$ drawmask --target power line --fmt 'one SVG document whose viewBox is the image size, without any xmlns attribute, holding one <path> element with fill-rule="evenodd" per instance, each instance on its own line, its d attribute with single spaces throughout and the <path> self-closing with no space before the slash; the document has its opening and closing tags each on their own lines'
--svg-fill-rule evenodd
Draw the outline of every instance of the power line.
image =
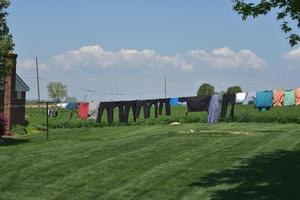
<svg viewBox="0 0 300 200">
<path fill-rule="evenodd" d="M 38 62 L 38 57 L 36 57 L 36 68 L 37 82 L 38 97 L 38 101 L 40 101 L 40 92 L 39 77 Z"/>
<path fill-rule="evenodd" d="M 65 86 L 71 88 L 87 92 L 94 93 L 107 94 L 105 95 L 115 96 L 138 95 L 155 94 L 160 94 L 163 92 L 161 91 L 154 91 L 142 92 L 126 93 L 114 92 L 110 92 L 102 90 L 93 90 L 80 87 L 74 86 L 75 85 L 65 84 Z M 39 80 L 47 82 L 58 82 L 56 81 L 43 78 L 39 78 Z M 23 77 L 23 79 L 36 79 L 36 77 Z"/>
</svg>

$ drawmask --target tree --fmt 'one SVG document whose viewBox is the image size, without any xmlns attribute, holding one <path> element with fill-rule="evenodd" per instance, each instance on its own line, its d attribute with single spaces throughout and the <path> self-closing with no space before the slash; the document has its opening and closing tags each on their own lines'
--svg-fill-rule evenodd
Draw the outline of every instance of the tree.
<svg viewBox="0 0 300 200">
<path fill-rule="evenodd" d="M 233 8 L 238 14 L 242 15 L 242 19 L 245 20 L 251 15 L 254 19 L 260 15 L 266 15 L 273 10 L 277 11 L 278 9 L 277 16 L 277 20 L 282 21 L 281 25 L 281 29 L 284 33 L 289 34 L 288 38 L 291 46 L 295 46 L 300 42 L 300 38 L 299 34 L 296 34 L 287 20 L 291 20 L 296 22 L 298 28 L 300 28 L 300 0 L 260 0 L 259 3 L 253 4 L 255 3 L 245 3 L 245 0 L 233 0 L 234 4 Z"/>
<path fill-rule="evenodd" d="M 9 7 L 10 3 L 10 1 L 6 0 L 0 0 L 0 80 L 3 80 L 3 79 L 9 70 L 10 66 L 11 68 L 11 63 L 7 62 L 6 56 L 7 58 L 8 54 L 12 53 L 14 48 L 14 44 L 12 39 L 12 35 L 10 34 L 9 29 L 7 25 L 6 16 L 9 14 L 4 10 L 7 9 Z M 1 81 L 0 85 L 4 83 Z"/>
<path fill-rule="evenodd" d="M 241 92 L 242 92 L 242 90 L 240 86 L 232 86 L 228 88 L 227 91 L 228 94 L 235 94 Z"/>
<path fill-rule="evenodd" d="M 65 98 L 65 101 L 68 102 L 76 103 L 77 101 L 77 99 L 78 98 L 69 96 Z"/>
<path fill-rule="evenodd" d="M 47 86 L 48 91 L 48 95 L 53 101 L 57 102 L 61 102 L 62 99 L 67 97 L 67 90 L 66 86 L 59 82 L 49 82 Z"/>
<path fill-rule="evenodd" d="M 197 94 L 197 96 L 199 96 L 212 95 L 214 92 L 214 86 L 211 85 L 207 83 L 203 83 L 199 88 Z"/>
</svg>

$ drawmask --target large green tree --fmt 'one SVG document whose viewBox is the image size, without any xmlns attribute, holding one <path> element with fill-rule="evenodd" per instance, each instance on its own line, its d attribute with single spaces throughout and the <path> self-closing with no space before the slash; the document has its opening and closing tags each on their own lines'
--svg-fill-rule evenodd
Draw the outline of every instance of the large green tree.
<svg viewBox="0 0 300 200">
<path fill-rule="evenodd" d="M 254 1 L 257 3 L 252 3 L 254 0 L 251 2 L 243 0 L 232 0 L 234 3 L 233 9 L 242 16 L 242 19 L 245 20 L 251 16 L 255 18 L 261 15 L 266 15 L 272 11 L 277 12 L 277 20 L 281 22 L 281 30 L 287 34 L 288 34 L 288 37 L 290 45 L 293 46 L 297 45 L 300 41 L 300 37 L 298 33 L 292 28 L 291 22 L 295 22 L 297 27 L 300 28 L 300 0 L 264 0 Z"/>
<path fill-rule="evenodd" d="M 197 96 L 199 96 L 212 95 L 214 92 L 214 86 L 211 85 L 207 83 L 203 83 L 199 88 L 197 94 Z"/>
<path fill-rule="evenodd" d="M 66 86 L 59 82 L 49 82 L 47 86 L 48 91 L 48 95 L 53 101 L 57 102 L 61 102 L 62 100 L 63 99 L 67 97 L 67 90 Z"/>
<path fill-rule="evenodd" d="M 6 17 L 8 14 L 6 11 L 10 4 L 10 1 L 8 0 L 0 0 L 0 79 L 3 80 L 3 78 L 8 71 L 10 67 L 11 66 L 9 62 L 7 62 L 6 57 L 9 53 L 13 52 L 14 46 L 13 39 L 12 41 L 12 36 L 9 31 L 9 29 L 7 25 Z M 2 82 L 0 83 L 1 85 L 2 83 Z"/>
<path fill-rule="evenodd" d="M 235 94 L 241 92 L 242 92 L 242 90 L 240 86 L 232 86 L 228 88 L 227 91 L 228 94 Z"/>
</svg>

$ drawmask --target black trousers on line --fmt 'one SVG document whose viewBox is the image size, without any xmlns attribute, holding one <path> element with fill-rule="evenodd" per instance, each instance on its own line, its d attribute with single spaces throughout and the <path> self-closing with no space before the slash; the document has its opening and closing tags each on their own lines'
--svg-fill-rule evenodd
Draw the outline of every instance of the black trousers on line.
<svg viewBox="0 0 300 200">
<path fill-rule="evenodd" d="M 148 105 L 148 100 L 138 100 L 136 104 L 136 110 L 135 117 L 138 119 L 140 115 L 141 110 L 143 107 L 144 114 L 144 118 L 146 119 L 150 118 L 150 115 Z"/>
<path fill-rule="evenodd" d="M 102 116 L 105 110 L 106 110 L 108 118 L 108 124 L 112 125 L 111 124 L 113 123 L 113 111 L 115 104 L 115 102 L 101 102 L 99 105 L 98 112 L 97 121 L 96 119 L 97 123 L 101 123 Z"/>
<path fill-rule="evenodd" d="M 165 104 L 166 115 L 171 115 L 171 111 L 170 98 L 165 98 L 167 99 L 161 99 L 157 100 L 159 101 L 159 115 L 162 115 L 163 107 Z"/>
<path fill-rule="evenodd" d="M 222 106 L 220 116 L 220 118 L 224 119 L 225 118 L 227 113 L 228 105 L 231 104 L 231 108 L 230 115 L 232 122 L 234 119 L 234 111 L 235 107 L 236 95 L 234 94 L 225 94 L 223 95 Z"/>
<path fill-rule="evenodd" d="M 155 118 L 158 118 L 158 110 L 159 100 L 155 99 L 151 100 L 148 100 L 148 112 L 150 116 L 151 110 L 151 108 L 154 104 L 155 110 Z"/>
</svg>

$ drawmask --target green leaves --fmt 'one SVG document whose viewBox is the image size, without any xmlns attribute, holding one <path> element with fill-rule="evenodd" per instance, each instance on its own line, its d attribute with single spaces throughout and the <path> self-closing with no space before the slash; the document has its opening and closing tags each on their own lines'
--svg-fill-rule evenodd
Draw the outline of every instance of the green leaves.
<svg viewBox="0 0 300 200">
<path fill-rule="evenodd" d="M 292 20 L 296 22 L 298 28 L 300 28 L 300 0 L 260 0 L 260 2 L 256 4 L 252 3 L 245 3 L 244 0 L 233 0 L 234 5 L 233 8 L 237 13 L 241 15 L 243 20 L 247 20 L 247 18 L 251 16 L 255 18 L 261 15 L 266 15 L 272 10 L 281 10 L 277 14 L 276 20 L 281 21 L 282 19 L 282 23 L 280 26 L 282 31 L 287 34 L 291 34 L 287 38 L 291 46 L 297 45 L 300 41 L 299 35 L 294 32 L 288 20 Z"/>
<path fill-rule="evenodd" d="M 57 102 L 61 102 L 63 98 L 67 97 L 67 90 L 66 86 L 59 82 L 49 82 L 47 86 L 48 91 L 48 95 L 53 101 Z"/>
<path fill-rule="evenodd" d="M 10 53 L 12 53 L 13 49 L 14 49 L 14 45 L 13 41 L 12 36 L 9 32 L 9 29 L 7 25 L 6 16 L 9 14 L 4 10 L 7 9 L 9 7 L 10 3 L 10 1 L 6 0 L 0 0 L 0 78 L 4 77 L 7 72 L 8 72 L 10 67 L 12 67 L 6 61 L 5 57 Z"/>
</svg>

